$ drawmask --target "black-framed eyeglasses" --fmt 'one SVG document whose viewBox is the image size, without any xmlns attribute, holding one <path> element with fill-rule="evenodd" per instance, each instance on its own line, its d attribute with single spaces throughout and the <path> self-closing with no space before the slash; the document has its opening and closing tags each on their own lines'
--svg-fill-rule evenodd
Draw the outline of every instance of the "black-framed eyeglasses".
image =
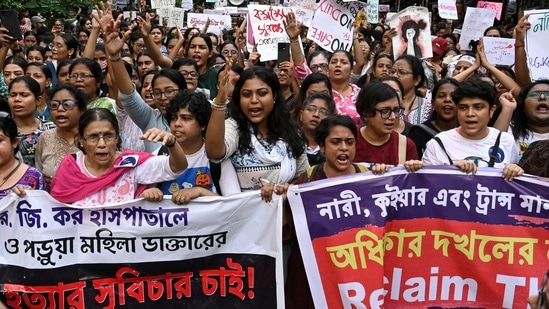
<svg viewBox="0 0 549 309">
<path fill-rule="evenodd" d="M 538 90 L 534 91 L 530 91 L 527 95 L 528 98 L 533 99 L 538 99 L 541 97 L 542 93 L 546 99 L 547 98 L 549 97 L 549 90 Z"/>
<path fill-rule="evenodd" d="M 388 72 L 390 75 L 394 75 L 395 73 L 399 76 L 403 76 L 405 75 L 412 74 L 412 72 L 410 72 L 400 69 L 399 69 L 392 68 L 388 70 Z"/>
<path fill-rule="evenodd" d="M 48 108 L 51 110 L 58 110 L 60 106 L 63 106 L 63 109 L 66 110 L 72 110 L 77 104 L 78 103 L 74 100 L 69 99 L 67 100 L 60 101 L 56 100 L 51 100 L 48 102 L 47 103 Z"/>
<path fill-rule="evenodd" d="M 327 63 L 322 63 L 320 64 L 311 65 L 310 67 L 311 71 L 316 71 L 321 70 L 325 71 L 326 69 L 327 71 L 328 65 Z"/>
<path fill-rule="evenodd" d="M 331 116 L 330 115 L 330 111 L 324 108 L 318 108 L 317 106 L 311 105 L 309 105 L 305 107 L 304 110 L 313 114 L 315 114 L 318 112 L 320 116 L 325 117 Z"/>
<path fill-rule="evenodd" d="M 195 71 L 189 71 L 181 70 L 183 71 L 179 71 L 185 79 L 186 78 L 189 76 L 193 78 L 194 79 L 198 77 L 198 73 Z"/>
<path fill-rule="evenodd" d="M 380 109 L 373 109 L 379 113 L 382 119 L 388 119 L 390 118 L 392 113 L 394 113 L 397 118 L 398 118 L 402 117 L 404 110 L 404 108 L 403 107 L 399 107 L 392 109 L 388 108 Z"/>
<path fill-rule="evenodd" d="M 112 134 L 108 133 L 109 134 L 99 135 L 91 135 L 87 137 L 83 137 L 84 140 L 92 145 L 94 145 L 98 144 L 99 140 L 102 139 L 103 139 L 106 144 L 111 143 L 115 141 L 117 137 L 116 134 Z"/>
<path fill-rule="evenodd" d="M 153 99 L 160 99 L 163 94 L 164 94 L 165 97 L 169 99 L 170 98 L 174 97 L 179 91 L 179 89 L 166 89 L 165 91 L 155 90 L 153 90 L 152 95 Z"/>
<path fill-rule="evenodd" d="M 276 66 L 273 70 L 274 73 L 277 74 L 283 73 L 287 75 L 289 74 L 289 71 L 286 69 L 281 69 L 277 67 Z"/>
</svg>

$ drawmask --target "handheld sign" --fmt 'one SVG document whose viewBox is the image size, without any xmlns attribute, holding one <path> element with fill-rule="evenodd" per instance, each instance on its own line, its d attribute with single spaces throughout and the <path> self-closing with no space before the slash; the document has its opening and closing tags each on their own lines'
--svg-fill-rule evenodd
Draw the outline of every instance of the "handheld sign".
<svg viewBox="0 0 549 309">
<path fill-rule="evenodd" d="M 478 40 L 482 37 L 485 30 L 489 27 L 493 25 L 494 19 L 496 15 L 496 11 L 489 9 L 468 7 L 465 16 L 461 34 L 459 43 L 462 50 L 472 50 L 470 43 L 473 40 Z"/>
</svg>

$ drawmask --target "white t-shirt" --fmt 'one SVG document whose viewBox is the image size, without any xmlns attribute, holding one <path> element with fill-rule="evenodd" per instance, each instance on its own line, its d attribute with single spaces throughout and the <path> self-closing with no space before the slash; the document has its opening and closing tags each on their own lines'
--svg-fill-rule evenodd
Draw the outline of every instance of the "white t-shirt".
<svg viewBox="0 0 549 309">
<path fill-rule="evenodd" d="M 468 159 L 475 162 L 480 167 L 487 167 L 494 144 L 500 131 L 494 128 L 488 127 L 489 133 L 485 138 L 478 140 L 474 140 L 468 139 L 459 134 L 459 128 L 454 129 L 442 132 L 437 135 L 442 142 L 446 150 L 446 154 L 436 140 L 432 139 L 428 142 L 422 159 L 425 165 L 450 165 L 447 153 L 453 161 Z M 516 163 L 518 159 L 518 150 L 516 144 L 512 135 L 502 131 L 494 167 L 502 168 L 507 164 L 512 163 Z"/>
</svg>

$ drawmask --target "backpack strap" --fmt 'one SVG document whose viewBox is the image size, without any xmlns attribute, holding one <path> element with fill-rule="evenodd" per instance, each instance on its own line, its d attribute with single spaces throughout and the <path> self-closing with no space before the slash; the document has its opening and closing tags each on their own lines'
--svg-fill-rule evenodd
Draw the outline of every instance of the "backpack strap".
<svg viewBox="0 0 549 309">
<path fill-rule="evenodd" d="M 361 164 L 352 163 L 353 167 L 354 166 L 356 174 L 357 173 L 367 172 L 369 171 L 368 167 L 365 166 Z"/>
<path fill-rule="evenodd" d="M 218 194 L 222 196 L 222 192 L 220 187 L 221 167 L 221 163 L 209 161 L 210 169 L 211 174 L 213 183 Z"/>
<path fill-rule="evenodd" d="M 307 169 L 307 177 L 305 177 L 304 182 L 310 182 L 316 175 L 319 169 L 322 165 L 323 164 L 318 164 L 313 166 L 312 166 Z"/>
<path fill-rule="evenodd" d="M 419 124 L 414 126 L 416 126 L 420 128 L 424 131 L 431 136 L 431 138 L 437 135 L 439 133 L 437 132 L 423 123 Z"/>
<path fill-rule="evenodd" d="M 404 164 L 406 160 L 407 142 L 407 137 L 401 134 L 398 134 L 398 164 Z"/>
<path fill-rule="evenodd" d="M 435 136 L 433 139 L 438 143 L 446 155 L 450 163 L 450 165 L 453 165 L 453 161 L 447 152 L 442 142 L 439 137 Z"/>
<path fill-rule="evenodd" d="M 499 148 L 501 134 L 501 130 L 498 135 L 495 143 L 492 150 L 491 155 L 490 153 L 489 167 L 493 167 L 495 163 L 495 159 L 496 160 Z"/>
</svg>

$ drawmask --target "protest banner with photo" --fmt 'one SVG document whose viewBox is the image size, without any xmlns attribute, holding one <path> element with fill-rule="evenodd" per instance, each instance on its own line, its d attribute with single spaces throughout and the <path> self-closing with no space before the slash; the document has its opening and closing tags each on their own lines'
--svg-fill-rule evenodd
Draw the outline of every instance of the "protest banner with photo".
<svg viewBox="0 0 549 309">
<path fill-rule="evenodd" d="M 249 13 L 248 13 L 255 42 L 258 52 L 261 54 L 260 61 L 276 60 L 278 53 L 278 42 L 289 42 L 289 38 L 286 33 L 283 24 L 283 20 L 291 10 L 290 8 L 265 5 L 248 5 Z"/>
<path fill-rule="evenodd" d="M 298 21 L 303 23 L 305 26 L 310 27 L 311 22 L 313 18 L 317 5 L 315 0 L 293 0 L 289 2 L 289 6 L 295 14 Z"/>
<path fill-rule="evenodd" d="M 458 20 L 458 14 L 455 0 L 438 0 L 438 8 L 439 16 L 444 19 Z"/>
<path fill-rule="evenodd" d="M 480 8 L 467 7 L 463 24 L 460 38 L 459 43 L 462 50 L 472 50 L 470 44 L 471 40 L 476 41 L 482 37 L 485 30 L 493 25 L 494 19 L 496 14 L 495 10 Z"/>
<path fill-rule="evenodd" d="M 369 23 L 376 24 L 380 21 L 378 21 L 379 15 L 379 0 L 369 0 L 366 6 L 366 12 L 367 20 Z"/>
<path fill-rule="evenodd" d="M 527 59 L 530 71 L 531 80 L 549 79 L 549 55 L 547 51 L 549 50 L 549 42 L 548 38 L 549 34 L 549 10 L 532 10 L 530 11 L 525 11 L 524 14 L 530 14 L 528 20 L 532 26 L 526 31 L 525 46 L 525 50 L 527 55 Z"/>
<path fill-rule="evenodd" d="M 498 20 L 502 19 L 501 18 L 502 11 L 503 7 L 503 3 L 496 2 L 482 1 L 478 1 L 477 4 L 477 8 L 482 8 L 494 10 L 496 11 L 496 16 L 494 17 Z"/>
<path fill-rule="evenodd" d="M 549 247 L 549 182 L 531 177 L 519 177 L 510 182 L 502 178 L 501 170 L 481 167 L 475 175 L 466 174 L 453 167 L 431 167 L 409 174 L 404 168 L 397 168 L 381 176 L 365 173 L 308 183 L 290 187 L 288 195 L 307 276 L 316 308 L 474 308 L 526 308 L 526 296 L 537 293 L 547 268 Z"/>
<path fill-rule="evenodd" d="M 151 8 L 154 9 L 164 7 L 171 7 L 175 6 L 176 2 L 175 0 L 151 0 Z"/>
<path fill-rule="evenodd" d="M 209 25 L 207 31 L 208 32 L 214 33 L 218 35 L 225 29 L 231 29 L 231 15 L 210 15 L 194 13 L 187 13 L 187 27 L 194 27 L 202 30 L 209 17 L 210 20 Z"/>
<path fill-rule="evenodd" d="M 515 39 L 502 38 L 496 37 L 483 37 L 484 49 L 488 60 L 491 64 L 498 65 L 505 65 L 509 66 L 514 65 L 515 61 Z"/>
<path fill-rule="evenodd" d="M 432 57 L 432 48 L 430 32 L 430 21 L 428 8 L 423 7 L 408 7 L 390 18 L 389 25 L 397 30 L 398 35 L 392 38 L 393 48 L 393 52 L 395 59 L 404 54 L 411 55 L 420 58 L 428 58 Z"/>
<path fill-rule="evenodd" d="M 2 238 L 0 249 L 0 298 L 10 308 L 183 308 L 283 308 L 282 241 L 282 203 L 277 195 L 269 205 L 262 201 L 259 192 L 249 192 L 226 197 L 210 197 L 197 199 L 186 205 L 176 205 L 169 199 L 156 203 L 136 200 L 109 206 L 75 207 L 57 202 L 44 191 L 28 191 L 27 197 L 21 199 L 12 194 L 0 201 L 0 234 Z"/>
<path fill-rule="evenodd" d="M 312 40 L 324 49 L 333 52 L 337 50 L 343 50 L 350 51 L 352 46 L 352 25 L 360 10 L 364 8 L 365 3 L 356 1 L 352 2 L 344 2 L 337 0 L 320 0 L 316 11 L 309 29 L 307 38 Z"/>
</svg>

